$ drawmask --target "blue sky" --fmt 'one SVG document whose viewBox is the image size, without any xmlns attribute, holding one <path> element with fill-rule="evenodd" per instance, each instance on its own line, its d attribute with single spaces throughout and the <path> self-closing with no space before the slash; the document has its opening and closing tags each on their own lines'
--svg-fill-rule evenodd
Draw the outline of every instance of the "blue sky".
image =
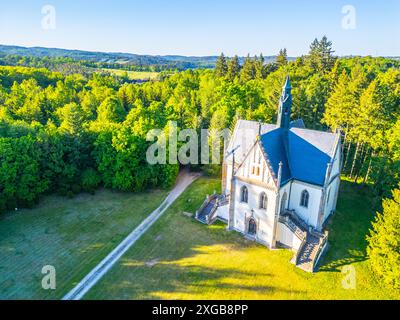
<svg viewBox="0 0 400 320">
<path fill-rule="evenodd" d="M 338 55 L 358 54 L 363 55 L 400 55 L 400 0 L 217 0 L 148 0 L 144 1 L 132 0 L 45 0 L 4 0 L 0 8 L 0 43 L 27 46 L 42 46 L 95 51 L 124 52 L 147 54 L 215 55 L 223 52 L 229 55 L 240 55 L 255 54 L 274 55 L 280 48 L 287 47 L 289 55 L 296 56 L 307 53 L 310 42 L 316 37 L 320 37 L 325 34 L 334 42 L 334 47 Z M 52 30 L 44 30 L 41 25 L 43 16 L 41 12 L 43 5 L 53 5 L 56 10 L 56 28 Z M 356 10 L 356 28 L 350 30 L 342 29 L 343 5 L 352 5 Z"/>
</svg>

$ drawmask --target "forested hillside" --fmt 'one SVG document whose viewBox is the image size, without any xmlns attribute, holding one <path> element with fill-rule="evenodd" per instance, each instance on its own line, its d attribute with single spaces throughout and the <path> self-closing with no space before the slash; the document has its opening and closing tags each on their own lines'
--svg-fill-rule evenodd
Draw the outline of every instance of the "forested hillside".
<svg viewBox="0 0 400 320">
<path fill-rule="evenodd" d="M 292 62 L 287 60 L 286 51 L 282 49 L 275 63 L 266 63 L 262 57 L 247 58 L 242 65 L 238 58 L 228 59 L 222 55 L 217 62 L 215 70 L 189 70 L 168 76 L 161 80 L 140 84 L 126 83 L 124 78 L 95 74 L 81 74 L 65 75 L 45 69 L 4 66 L 0 69 L 0 210 L 33 205 L 41 195 L 52 192 L 71 195 L 82 191 L 93 191 L 100 186 L 121 190 L 136 191 L 157 187 L 167 187 L 173 183 L 178 171 L 178 165 L 149 165 L 146 161 L 146 151 L 150 143 L 145 140 L 148 130 L 155 128 L 168 128 L 168 121 L 177 121 L 179 128 L 212 129 L 232 128 L 237 118 L 258 120 L 269 123 L 275 122 L 279 97 L 284 78 L 289 74 L 292 80 L 294 101 L 293 118 L 303 118 L 308 128 L 331 130 L 342 129 L 345 140 L 344 172 L 357 182 L 373 183 L 376 195 L 387 196 L 399 183 L 400 161 L 400 76 L 399 63 L 394 60 L 383 58 L 359 57 L 338 59 L 333 56 L 331 43 L 325 38 L 312 42 L 309 54 Z"/>
<path fill-rule="evenodd" d="M 0 45 L 0 65 L 4 65 L 55 68 L 57 64 L 67 63 L 90 67 L 108 68 L 123 69 L 135 71 L 145 71 L 182 70 L 200 68 L 214 68 L 218 57 L 216 56 L 207 56 L 203 57 L 170 55 L 160 56 L 142 55 L 126 53 L 115 53 L 93 52 L 87 51 L 37 47 L 30 48 L 15 46 Z M 270 56 L 265 58 L 267 62 L 272 62 L 276 57 Z M 243 63 L 244 57 L 239 57 L 240 62 Z M 290 61 L 295 58 L 289 58 Z"/>
</svg>

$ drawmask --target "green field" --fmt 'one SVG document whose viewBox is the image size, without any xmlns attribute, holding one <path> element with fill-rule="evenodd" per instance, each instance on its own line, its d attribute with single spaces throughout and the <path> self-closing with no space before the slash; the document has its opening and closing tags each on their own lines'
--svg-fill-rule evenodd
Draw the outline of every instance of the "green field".
<svg viewBox="0 0 400 320">
<path fill-rule="evenodd" d="M 188 217 L 184 212 L 194 212 L 199 206 L 207 193 L 219 188 L 220 181 L 203 178 L 193 184 L 166 213 L 125 255 L 120 261 L 87 295 L 85 299 L 396 299 L 400 299 L 400 293 L 382 287 L 369 270 L 365 254 L 366 243 L 365 238 L 374 215 L 367 189 L 343 181 L 337 213 L 331 225 L 330 249 L 322 263 L 321 270 L 315 274 L 306 273 L 289 263 L 292 253 L 286 250 L 271 250 L 244 239 L 237 233 L 225 231 L 225 225 L 219 224 L 207 227 Z M 356 273 L 356 289 L 343 289 L 342 282 L 345 276 L 341 271 L 344 265 L 354 266 Z"/>
<path fill-rule="evenodd" d="M 117 69 L 101 69 L 101 71 L 108 72 L 114 74 L 118 76 L 123 76 L 126 72 L 127 74 L 129 79 L 132 80 L 154 80 L 158 79 L 159 73 L 157 72 L 134 71 L 128 71 Z"/>
<path fill-rule="evenodd" d="M 306 273 L 289 263 L 293 253 L 287 250 L 271 250 L 244 239 L 240 234 L 225 231 L 225 225 L 218 223 L 212 226 L 204 226 L 188 216 L 186 212 L 194 212 L 201 204 L 205 196 L 220 188 L 220 180 L 201 178 L 192 185 L 151 228 L 122 258 L 87 295 L 85 299 L 400 299 L 400 292 L 386 289 L 375 279 L 369 269 L 365 254 L 366 243 L 365 238 L 374 215 L 368 189 L 343 181 L 337 213 L 330 226 L 330 250 L 322 262 L 321 269 L 317 274 Z M 93 196 L 84 194 L 72 199 L 53 196 L 45 198 L 36 209 L 6 213 L 0 216 L 0 299 L 18 298 L 59 299 L 79 281 L 164 199 L 166 191 L 156 191 L 145 194 L 118 193 L 102 190 Z M 54 265 L 57 272 L 57 288 L 54 292 L 41 289 L 41 268 L 45 265 Z M 354 266 L 356 273 L 356 289 L 343 289 L 342 284 L 344 276 L 341 271 L 345 265 Z"/>
<path fill-rule="evenodd" d="M 157 191 L 140 194 L 120 193 L 102 190 L 93 195 L 83 194 L 71 199 L 55 196 L 46 197 L 36 209 L 26 210 L 21 210 L 0 215 L 0 299 L 58 299 L 62 297 L 111 251 L 128 234 L 150 213 L 160 204 L 167 195 L 167 191 Z M 45 291 L 41 286 L 42 277 L 41 270 L 44 265 L 53 265 L 56 269 L 56 290 Z"/>
</svg>

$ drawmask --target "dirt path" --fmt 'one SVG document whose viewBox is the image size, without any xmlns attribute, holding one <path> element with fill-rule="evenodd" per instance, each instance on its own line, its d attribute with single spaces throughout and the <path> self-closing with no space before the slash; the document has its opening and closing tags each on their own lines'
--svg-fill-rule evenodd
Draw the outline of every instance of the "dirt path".
<svg viewBox="0 0 400 320">
<path fill-rule="evenodd" d="M 86 276 L 67 294 L 63 298 L 62 300 L 80 300 L 111 268 L 134 243 L 155 223 L 170 206 L 186 189 L 191 184 L 199 177 L 199 174 L 194 173 L 190 173 L 184 169 L 179 175 L 176 186 L 174 188 L 169 194 L 162 204 L 154 211 L 134 230 L 107 256 Z"/>
</svg>

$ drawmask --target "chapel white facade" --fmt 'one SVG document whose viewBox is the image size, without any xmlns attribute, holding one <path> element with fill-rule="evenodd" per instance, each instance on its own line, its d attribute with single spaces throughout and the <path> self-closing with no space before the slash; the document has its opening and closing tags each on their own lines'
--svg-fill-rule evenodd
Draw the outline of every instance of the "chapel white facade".
<svg viewBox="0 0 400 320">
<path fill-rule="evenodd" d="M 247 238 L 258 242 L 270 248 L 284 247 L 292 249 L 295 253 L 292 262 L 304 270 L 312 272 L 316 270 L 319 260 L 327 248 L 327 234 L 324 227 L 329 218 L 335 211 L 339 191 L 342 154 L 341 134 L 306 129 L 302 120 L 290 121 L 292 102 L 291 85 L 288 77 L 280 99 L 277 124 L 262 124 L 254 121 L 238 120 L 228 147 L 223 166 L 222 185 L 223 195 L 210 195 L 195 216 L 203 223 L 211 223 L 218 219 L 226 222 L 229 229 L 240 232 Z"/>
</svg>

